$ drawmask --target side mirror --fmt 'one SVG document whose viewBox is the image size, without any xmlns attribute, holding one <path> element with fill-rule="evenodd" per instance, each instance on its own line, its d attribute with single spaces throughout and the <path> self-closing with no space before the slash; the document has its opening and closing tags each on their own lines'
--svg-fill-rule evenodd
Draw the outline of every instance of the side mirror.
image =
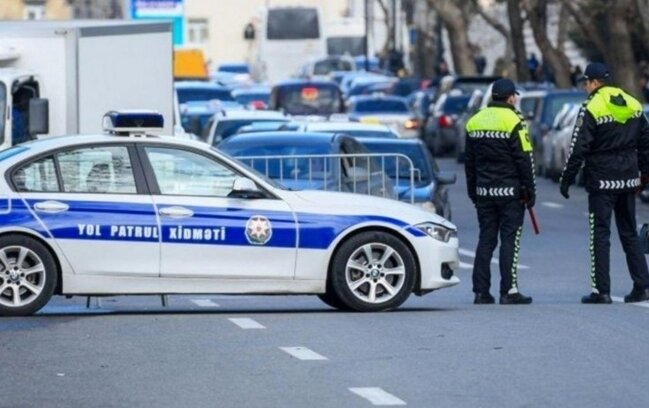
<svg viewBox="0 0 649 408">
<path fill-rule="evenodd" d="M 38 98 L 33 98 L 29 100 L 28 127 L 29 134 L 33 137 L 40 134 L 45 134 L 49 133 L 49 103 L 48 99 Z"/>
<path fill-rule="evenodd" d="M 355 181 L 358 182 L 368 181 L 370 177 L 370 174 L 367 168 L 361 167 L 352 167 L 348 169 L 347 174 L 348 178 L 351 182 Z"/>
<path fill-rule="evenodd" d="M 437 175 L 437 180 L 440 184 L 445 185 L 455 184 L 457 179 L 457 177 L 455 173 L 451 172 L 439 172 Z"/>
<path fill-rule="evenodd" d="M 265 198 L 266 196 L 263 192 L 259 190 L 256 184 L 250 179 L 243 177 L 236 177 L 233 183 L 232 191 L 229 193 L 228 197 L 232 198 L 255 199 L 261 198 Z"/>
</svg>

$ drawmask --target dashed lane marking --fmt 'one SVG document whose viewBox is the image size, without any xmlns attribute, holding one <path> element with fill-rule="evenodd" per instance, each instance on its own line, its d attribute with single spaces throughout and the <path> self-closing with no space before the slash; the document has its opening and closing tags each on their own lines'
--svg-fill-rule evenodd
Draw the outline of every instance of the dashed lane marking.
<svg viewBox="0 0 649 408">
<path fill-rule="evenodd" d="M 640 307 L 649 308 L 649 302 L 641 302 L 639 303 L 629 303 L 629 305 L 631 305 Z M 625 303 L 623 297 L 611 296 L 611 299 L 615 302 L 621 303 Z"/>
<path fill-rule="evenodd" d="M 460 248 L 459 250 L 459 254 L 465 256 L 472 258 L 475 258 L 476 254 L 472 251 L 466 249 Z M 523 270 L 529 269 L 530 267 L 526 265 L 520 264 L 518 264 L 518 269 Z M 499 265 L 499 261 L 497 259 L 493 258 L 492 258 L 491 262 L 497 265 Z"/>
<path fill-rule="evenodd" d="M 463 269 L 471 269 L 473 268 L 473 264 L 470 263 L 460 262 L 460 268 Z"/>
<path fill-rule="evenodd" d="M 349 389 L 351 392 L 359 396 L 368 400 L 372 405 L 377 406 L 402 406 L 407 405 L 406 402 L 395 396 L 378 387 L 354 387 Z"/>
<path fill-rule="evenodd" d="M 320 354 L 305 347 L 280 347 L 281 350 L 287 353 L 291 356 L 300 360 L 329 360 Z"/>
<path fill-rule="evenodd" d="M 256 321 L 250 318 L 229 318 L 228 320 L 230 321 L 241 328 L 246 330 L 249 329 L 265 329 L 265 326 L 262 325 Z"/>
<path fill-rule="evenodd" d="M 219 307 L 219 305 L 211 300 L 209 299 L 191 299 L 191 302 L 200 307 L 206 308 L 213 307 Z"/>
<path fill-rule="evenodd" d="M 550 208 L 557 209 L 564 208 L 564 205 L 562 204 L 557 203 L 553 202 L 549 202 L 545 201 L 547 202 L 542 202 L 541 205 Z"/>
</svg>

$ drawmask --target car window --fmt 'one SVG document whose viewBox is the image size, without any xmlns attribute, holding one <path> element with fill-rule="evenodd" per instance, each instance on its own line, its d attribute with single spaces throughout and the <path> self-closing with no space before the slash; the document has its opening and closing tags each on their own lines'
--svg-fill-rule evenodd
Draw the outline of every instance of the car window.
<svg viewBox="0 0 649 408">
<path fill-rule="evenodd" d="M 147 147 L 145 151 L 151 164 L 162 195 L 179 195 L 225 197 L 232 191 L 232 187 L 237 174 L 227 167 L 216 161 L 200 154 L 184 150 L 169 148 Z"/>
<path fill-rule="evenodd" d="M 80 193 L 118 193 L 133 194 L 137 192 L 132 166 L 127 146 L 99 146 L 75 149 L 61 152 L 56 155 L 61 171 L 63 188 L 63 192 Z"/>
<path fill-rule="evenodd" d="M 52 156 L 51 156 L 28 164 L 18 169 L 13 173 L 12 178 L 13 183 L 17 191 L 26 192 L 58 192 L 59 188 L 54 161 Z"/>
</svg>

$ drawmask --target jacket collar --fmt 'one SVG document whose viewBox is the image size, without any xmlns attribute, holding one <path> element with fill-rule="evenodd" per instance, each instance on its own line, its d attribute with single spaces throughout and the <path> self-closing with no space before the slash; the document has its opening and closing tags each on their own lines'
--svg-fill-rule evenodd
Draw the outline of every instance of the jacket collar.
<svg viewBox="0 0 649 408">
<path fill-rule="evenodd" d="M 494 101 L 490 101 L 487 106 L 489 107 L 493 107 L 506 108 L 511 110 L 516 111 L 515 107 L 505 102 Z"/>
</svg>

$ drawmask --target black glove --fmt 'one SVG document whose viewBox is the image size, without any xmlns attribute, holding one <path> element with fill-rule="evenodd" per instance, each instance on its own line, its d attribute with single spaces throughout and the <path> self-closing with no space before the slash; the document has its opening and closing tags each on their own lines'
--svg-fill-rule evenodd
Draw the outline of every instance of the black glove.
<svg viewBox="0 0 649 408">
<path fill-rule="evenodd" d="M 560 192 L 562 196 L 566 199 L 569 199 L 569 185 L 562 183 L 560 185 Z"/>
<path fill-rule="evenodd" d="M 525 204 L 528 209 L 534 207 L 536 198 L 535 194 L 529 194 L 528 192 L 528 197 L 525 201 Z"/>
</svg>

